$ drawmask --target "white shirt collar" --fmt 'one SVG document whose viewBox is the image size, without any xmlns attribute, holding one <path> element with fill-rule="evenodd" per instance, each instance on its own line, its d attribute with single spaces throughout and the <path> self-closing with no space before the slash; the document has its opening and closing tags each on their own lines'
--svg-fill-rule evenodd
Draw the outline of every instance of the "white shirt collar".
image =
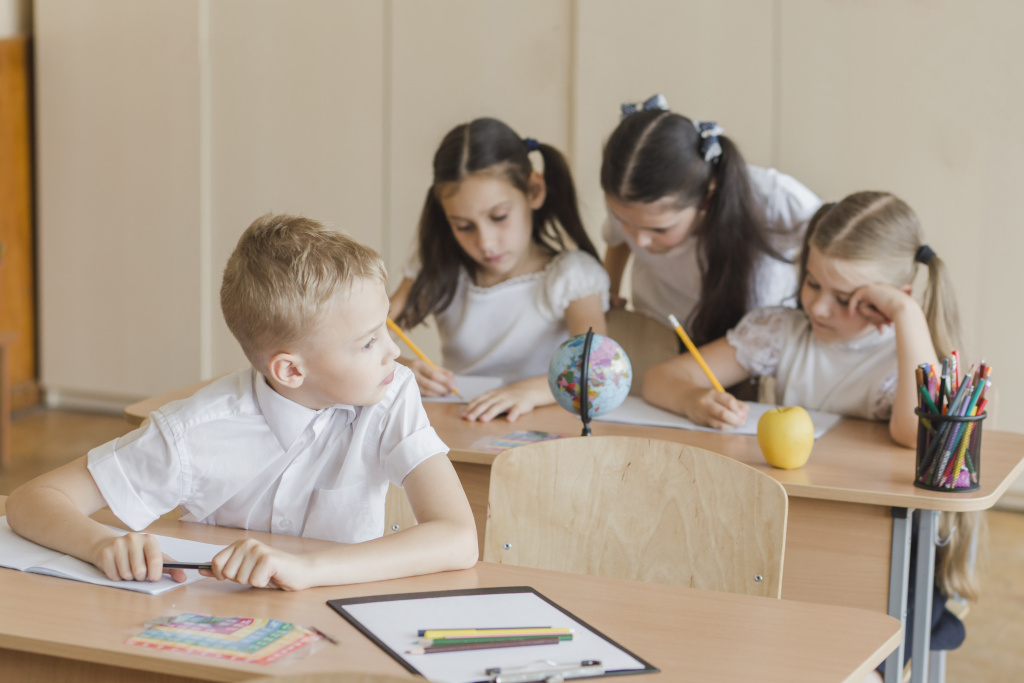
<svg viewBox="0 0 1024 683">
<path fill-rule="evenodd" d="M 343 404 L 336 404 L 318 411 L 306 407 L 281 395 L 270 386 L 263 375 L 254 369 L 253 374 L 254 393 L 258 404 L 269 427 L 285 451 L 289 450 L 295 441 L 317 416 L 327 411 L 337 411 L 345 421 L 346 426 L 355 420 L 356 410 L 354 406 Z"/>
</svg>

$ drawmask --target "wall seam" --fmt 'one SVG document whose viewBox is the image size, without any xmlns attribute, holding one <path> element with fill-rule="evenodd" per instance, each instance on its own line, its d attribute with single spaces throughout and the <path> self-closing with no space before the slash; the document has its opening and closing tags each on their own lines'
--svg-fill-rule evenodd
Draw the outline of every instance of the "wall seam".
<svg viewBox="0 0 1024 683">
<path fill-rule="evenodd" d="M 198 0 L 198 70 L 199 92 L 199 235 L 199 342 L 200 346 L 199 361 L 200 380 L 211 377 L 213 372 L 213 305 L 214 289 L 212 266 L 212 157 L 211 142 L 212 82 L 210 58 L 210 0 Z"/>
<path fill-rule="evenodd" d="M 392 0 L 385 0 L 382 5 L 382 120 L 381 143 L 382 147 L 381 172 L 381 250 L 385 263 L 391 263 L 392 253 L 392 241 L 394 227 L 391 223 L 392 149 L 393 116 L 392 107 L 393 65 L 392 63 L 393 11 Z M 396 282 L 392 277 L 392 283 Z"/>
<path fill-rule="evenodd" d="M 781 64 L 782 56 L 782 0 L 774 0 L 772 12 L 772 90 L 770 142 L 770 157 L 772 167 L 779 168 L 781 163 L 782 107 L 782 68 Z"/>
</svg>

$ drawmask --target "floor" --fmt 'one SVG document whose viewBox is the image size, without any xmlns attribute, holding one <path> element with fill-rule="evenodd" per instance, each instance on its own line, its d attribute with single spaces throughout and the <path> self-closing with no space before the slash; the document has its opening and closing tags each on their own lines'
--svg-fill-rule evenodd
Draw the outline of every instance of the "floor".
<svg viewBox="0 0 1024 683">
<path fill-rule="evenodd" d="M 961 648 L 950 653 L 947 662 L 947 682 L 952 683 L 999 683 L 1024 680 L 1024 514 L 1006 511 L 991 511 L 987 516 L 987 538 L 982 540 L 978 569 L 981 576 L 983 594 L 979 601 L 972 605 L 966 619 L 967 640 Z M 120 416 L 40 409 L 32 409 L 15 414 L 12 426 L 12 465 L 8 470 L 0 470 L 0 495 L 8 494 L 21 483 L 83 455 L 91 448 L 128 432 L 128 425 Z"/>
</svg>

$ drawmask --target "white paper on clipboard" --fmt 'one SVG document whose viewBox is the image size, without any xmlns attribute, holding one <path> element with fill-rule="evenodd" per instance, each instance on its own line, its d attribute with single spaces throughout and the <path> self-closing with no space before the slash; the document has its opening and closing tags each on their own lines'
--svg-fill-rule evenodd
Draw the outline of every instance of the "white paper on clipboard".
<svg viewBox="0 0 1024 683">
<path fill-rule="evenodd" d="M 655 668 L 529 587 L 503 587 L 497 588 L 376 596 L 328 601 L 329 605 L 410 671 L 437 683 L 474 683 L 488 680 L 486 669 L 499 667 L 504 671 L 529 671 L 531 667 L 540 669 L 592 660 L 601 661 L 606 675 L 658 672 Z M 476 650 L 414 655 L 406 653 L 418 638 L 418 630 L 435 629 L 521 627 L 531 626 L 568 627 L 574 629 L 574 639 L 551 645 Z"/>
</svg>

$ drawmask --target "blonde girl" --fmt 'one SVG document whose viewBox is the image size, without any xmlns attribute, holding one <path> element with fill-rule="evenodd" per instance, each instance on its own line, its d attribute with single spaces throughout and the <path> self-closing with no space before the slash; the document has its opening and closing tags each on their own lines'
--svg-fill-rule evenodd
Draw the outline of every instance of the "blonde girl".
<svg viewBox="0 0 1024 683">
<path fill-rule="evenodd" d="M 411 329 L 433 315 L 442 340 L 442 368 L 434 369 L 420 360 L 408 361 L 425 396 L 443 396 L 455 388 L 454 373 L 501 377 L 506 385 L 473 399 L 462 412 L 465 419 L 487 421 L 505 412 L 510 422 L 536 407 L 554 402 L 545 376 L 552 355 L 561 342 L 592 327 L 597 334 L 605 331 L 604 313 L 608 305 L 608 280 L 580 220 L 573 180 L 564 156 L 553 147 L 520 137 L 509 126 L 493 118 L 481 118 L 456 127 L 445 136 L 433 159 L 433 184 L 427 193 L 418 228 L 418 260 L 391 298 L 391 313 L 397 324 Z M 534 169 L 530 152 L 536 152 L 543 164 L 543 174 Z"/>
<path fill-rule="evenodd" d="M 772 307 L 750 311 L 727 335 L 701 347 L 701 353 L 720 381 L 727 386 L 753 376 L 775 376 L 777 402 L 867 419 L 888 421 L 890 436 L 901 446 L 914 447 L 917 429 L 915 368 L 924 361 L 933 364 L 959 346 L 959 318 L 947 266 L 925 242 L 919 220 L 909 205 L 890 193 L 860 191 L 838 202 L 822 206 L 810 221 L 799 263 L 799 309 Z M 730 395 L 713 390 L 697 363 L 687 353 L 649 369 L 642 380 L 645 400 L 685 416 L 698 423 L 724 429 L 744 423 L 749 406 Z M 975 597 L 975 591 L 967 551 L 978 519 L 974 514 L 944 515 L 940 523 L 949 542 L 937 552 L 936 590 L 943 596 Z M 949 650 L 961 642 L 964 628 L 953 614 L 941 608 L 941 598 L 934 612 L 954 637 L 934 647 Z M 912 286 L 919 267 L 927 268 L 928 279 L 922 306 L 912 297 Z"/>
</svg>

